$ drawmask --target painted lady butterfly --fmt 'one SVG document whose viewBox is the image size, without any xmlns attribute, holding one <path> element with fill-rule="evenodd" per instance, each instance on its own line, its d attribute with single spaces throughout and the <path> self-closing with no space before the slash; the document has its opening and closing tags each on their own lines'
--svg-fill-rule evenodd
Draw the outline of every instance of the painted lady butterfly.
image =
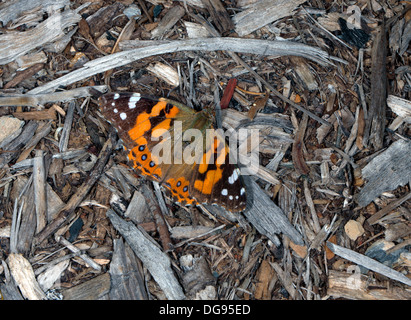
<svg viewBox="0 0 411 320">
<path fill-rule="evenodd" d="M 239 169 L 236 165 L 229 162 L 229 148 L 223 137 L 217 135 L 208 140 L 206 136 L 208 131 L 219 132 L 214 130 L 212 118 L 206 111 L 197 112 L 182 104 L 168 99 L 143 96 L 137 93 L 110 93 L 99 97 L 99 105 L 104 117 L 115 127 L 134 168 L 143 175 L 157 182 L 170 191 L 174 201 L 183 205 L 195 205 L 196 203 L 217 204 L 233 212 L 243 211 L 246 206 L 246 192 Z M 195 129 L 202 134 L 200 140 L 186 141 L 185 134 L 189 132 Z M 192 152 L 199 150 L 200 157 L 192 157 Z M 179 147 L 184 150 L 184 154 L 178 152 Z M 195 159 L 191 161 L 181 161 L 188 159 Z"/>
</svg>

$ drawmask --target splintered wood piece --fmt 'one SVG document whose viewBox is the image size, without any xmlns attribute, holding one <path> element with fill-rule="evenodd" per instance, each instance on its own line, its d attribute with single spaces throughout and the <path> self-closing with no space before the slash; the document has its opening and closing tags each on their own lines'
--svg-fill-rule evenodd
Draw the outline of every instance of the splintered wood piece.
<svg viewBox="0 0 411 320">
<path fill-rule="evenodd" d="M 14 116 L 19 119 L 26 120 L 50 120 L 48 119 L 54 120 L 57 118 L 56 115 L 56 108 L 52 107 L 47 109 L 37 111 L 19 112 L 14 112 L 13 115 Z"/>
<path fill-rule="evenodd" d="M 282 233 L 287 236 L 295 243 L 300 245 L 305 244 L 299 232 L 295 229 L 281 209 L 277 207 L 267 194 L 266 194 L 252 178 L 245 177 L 245 181 L 248 193 L 252 198 L 253 205 L 250 209 L 245 211 L 244 214 L 254 227 L 262 234 L 266 236 L 275 243 L 277 243 L 276 234 Z"/>
<path fill-rule="evenodd" d="M 408 160 L 411 153 L 411 142 L 403 140 L 398 140 L 391 145 L 390 147 L 370 161 L 362 170 L 362 178 L 367 181 L 362 189 L 354 198 L 360 206 L 364 207 L 379 196 L 384 192 L 394 190 L 399 186 L 403 186 L 411 181 L 411 161 Z"/>
<path fill-rule="evenodd" d="M 178 87 L 180 85 L 179 80 L 179 76 L 177 70 L 176 70 L 170 66 L 159 62 L 155 62 L 157 63 L 151 64 L 146 68 L 146 69 L 151 72 L 156 76 L 164 81 L 174 88 L 174 87 Z"/>
<path fill-rule="evenodd" d="M 39 105 L 43 105 L 47 103 L 54 102 L 63 102 L 80 98 L 89 97 L 95 94 L 96 92 L 100 94 L 107 91 L 107 86 L 94 86 L 90 87 L 83 87 L 65 91 L 61 92 L 38 94 L 28 94 L 8 96 L 4 96 L 0 97 L 0 106 L 31 106 L 35 107 Z"/>
<path fill-rule="evenodd" d="M 17 75 L 10 81 L 6 84 L 4 85 L 4 89 L 7 89 L 12 88 L 16 86 L 21 82 L 24 80 L 29 78 L 44 68 L 44 64 L 42 63 L 38 63 L 34 65 L 33 65 L 26 69 L 17 73 Z"/>
<path fill-rule="evenodd" d="M 398 281 L 407 285 L 411 287 L 411 280 L 401 273 L 377 261 L 366 256 L 349 249 L 339 246 L 328 241 L 327 246 L 331 251 L 345 259 L 353 262 L 366 268 L 381 274 L 391 279 Z"/>
<path fill-rule="evenodd" d="M 409 292 L 398 287 L 386 288 L 378 288 L 377 284 L 374 285 L 371 278 L 361 274 L 359 271 L 357 273 L 345 272 L 341 272 L 333 270 L 329 270 L 328 275 L 328 283 L 327 296 L 331 296 L 335 298 L 342 298 L 356 300 L 411 300 L 411 295 Z"/>
<path fill-rule="evenodd" d="M 90 35 L 96 39 L 109 29 L 110 29 L 114 22 L 116 17 L 122 14 L 125 7 L 121 2 L 116 2 L 111 5 L 101 7 L 98 11 L 88 17 L 87 17 L 86 21 L 90 29 Z"/>
<path fill-rule="evenodd" d="M 310 91 L 314 91 L 314 90 L 318 89 L 318 84 L 304 59 L 299 57 L 291 57 L 291 61 L 294 65 L 295 66 L 294 70 L 299 80 L 301 81 L 304 88 Z"/>
<path fill-rule="evenodd" d="M 242 37 L 270 23 L 287 16 L 291 16 L 294 9 L 305 1 L 303 0 L 281 0 L 277 1 L 267 0 L 261 0 L 251 5 L 245 10 L 235 15 L 232 19 L 235 25 L 235 31 Z"/>
<path fill-rule="evenodd" d="M 45 226 L 47 222 L 47 210 L 46 173 L 44 159 L 44 152 L 41 150 L 36 150 L 34 159 L 33 172 L 33 177 L 34 195 L 36 214 L 36 233 L 40 232 Z"/>
<path fill-rule="evenodd" d="M 146 290 L 143 267 L 133 251 L 131 249 L 128 244 L 124 243 L 123 239 L 114 239 L 114 249 L 109 271 L 111 278 L 111 286 L 109 296 L 111 300 L 147 300 L 148 296 Z"/>
<path fill-rule="evenodd" d="M 162 38 L 178 21 L 180 19 L 184 16 L 185 12 L 184 8 L 178 5 L 174 7 L 173 7 L 169 10 L 168 10 L 166 14 L 160 21 L 158 25 L 151 33 L 151 38 Z"/>
<path fill-rule="evenodd" d="M 411 101 L 397 97 L 393 95 L 389 95 L 387 99 L 387 104 L 390 109 L 396 114 L 400 117 L 404 119 L 407 123 L 411 124 Z"/>
<path fill-rule="evenodd" d="M 295 140 L 293 144 L 292 151 L 292 157 L 295 168 L 300 174 L 307 174 L 311 171 L 310 170 L 305 161 L 303 154 L 304 137 L 308 121 L 308 117 L 307 114 L 304 114 L 296 133 L 295 134 Z"/>
<path fill-rule="evenodd" d="M 103 299 L 108 294 L 111 285 L 110 276 L 108 272 L 105 273 L 71 288 L 62 291 L 64 301 L 65 300 L 94 300 Z"/>
<path fill-rule="evenodd" d="M 224 6 L 220 0 L 201 0 L 205 7 L 207 9 L 211 16 L 212 21 L 219 31 L 223 35 L 233 29 L 234 29 L 234 24 L 231 19 Z"/>
<path fill-rule="evenodd" d="M 21 133 L 24 122 L 10 116 L 4 116 L 0 117 L 0 128 L 2 128 L 2 130 L 0 130 L 0 148 L 2 148 L 13 140 Z"/>
<path fill-rule="evenodd" d="M 163 291 L 168 300 L 176 300 L 186 299 L 182 289 L 173 272 L 170 259 L 151 238 L 150 236 L 141 229 L 135 226 L 132 222 L 128 222 L 122 219 L 109 208 L 107 215 L 116 230 L 120 233 L 148 270 Z"/>
<path fill-rule="evenodd" d="M 3 65 L 13 61 L 20 56 L 34 49 L 42 46 L 48 43 L 56 41 L 65 35 L 64 30 L 69 27 L 80 21 L 81 17 L 77 12 L 69 10 L 59 13 L 55 13 L 32 29 L 30 29 L 24 32 L 10 32 L 0 35 L 0 42 L 8 44 L 0 47 L 0 65 Z"/>
<path fill-rule="evenodd" d="M 29 300 L 40 300 L 45 299 L 45 295 L 38 283 L 31 265 L 29 261 L 20 254 L 12 253 L 8 255 L 7 261 L 11 274 L 16 282 L 21 291 L 22 295 Z"/>
<path fill-rule="evenodd" d="M 371 99 L 365 133 L 369 135 L 369 142 L 378 150 L 383 147 L 383 138 L 386 124 L 385 123 L 386 119 L 385 115 L 386 111 L 387 85 L 386 59 L 387 53 L 387 43 L 385 31 L 385 24 L 383 23 L 379 28 L 373 44 L 371 58 L 372 56 L 371 65 Z"/>
</svg>

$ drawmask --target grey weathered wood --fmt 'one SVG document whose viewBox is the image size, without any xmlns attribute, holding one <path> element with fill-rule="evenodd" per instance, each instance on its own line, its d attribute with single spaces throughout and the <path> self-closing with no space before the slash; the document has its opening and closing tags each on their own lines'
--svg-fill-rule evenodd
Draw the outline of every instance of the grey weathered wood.
<svg viewBox="0 0 411 320">
<path fill-rule="evenodd" d="M 60 139 L 59 144 L 59 152 L 63 152 L 67 151 L 67 148 L 71 129 L 73 120 L 75 105 L 76 107 L 76 102 L 72 100 L 69 104 L 67 112 L 65 119 L 64 125 Z"/>
<path fill-rule="evenodd" d="M 68 289 L 62 291 L 64 301 L 65 300 L 93 300 L 104 299 L 108 293 L 110 289 L 110 277 L 109 273 L 105 273 L 90 280 L 78 285 Z"/>
<path fill-rule="evenodd" d="M 411 181 L 411 163 L 410 159 L 411 149 L 411 141 L 399 140 L 390 145 L 391 146 L 368 163 L 362 170 L 362 177 L 367 181 L 362 189 L 355 197 L 355 199 L 360 206 L 365 206 L 379 196 L 384 192 L 394 190 L 399 186 L 403 186 Z"/>
<path fill-rule="evenodd" d="M 341 256 L 343 258 L 353 262 L 366 268 L 374 271 L 394 280 L 398 281 L 411 286 L 411 280 L 401 273 L 375 260 L 351 250 L 337 245 L 327 241 L 327 246 L 331 251 L 337 255 Z"/>
<path fill-rule="evenodd" d="M 54 14 L 44 21 L 38 24 L 36 27 L 25 32 L 10 32 L 0 35 L 0 42 L 3 44 L 0 48 L 0 64 L 3 65 L 15 60 L 17 58 L 34 49 L 42 46 L 48 43 L 56 41 L 65 35 L 64 29 L 69 27 L 81 20 L 81 15 L 74 11 L 69 10 L 63 12 Z"/>
<path fill-rule="evenodd" d="M 47 103 L 58 102 L 63 102 L 91 96 L 95 94 L 95 90 L 102 93 L 107 91 L 107 86 L 92 86 L 88 87 L 82 87 L 60 92 L 40 94 L 31 95 L 29 94 L 25 94 L 8 96 L 4 96 L 0 97 L 0 106 L 34 106 L 43 105 Z"/>
<path fill-rule="evenodd" d="M 133 46 L 138 46 L 138 48 L 120 52 L 99 58 L 88 62 L 81 68 L 73 71 L 57 79 L 29 91 L 28 94 L 36 94 L 51 91 L 61 86 L 65 86 L 111 69 L 126 65 L 133 62 L 150 56 L 181 51 L 208 51 L 225 50 L 230 51 L 264 55 L 277 55 L 279 56 L 292 55 L 305 57 L 316 62 L 321 65 L 329 65 L 333 63 L 329 60 L 334 58 L 329 56 L 326 52 L 318 48 L 287 41 L 272 41 L 253 39 L 248 39 L 228 38 L 202 38 L 159 42 L 145 42 L 146 46 L 141 48 L 142 41 L 126 41 L 129 48 Z M 120 42 L 120 48 L 124 50 L 124 44 Z"/>
<path fill-rule="evenodd" d="M 306 1 L 303 0 L 280 0 L 276 1 L 268 0 L 261 0 L 251 5 L 245 10 L 235 15 L 232 19 L 235 25 L 235 31 L 241 36 L 246 35 L 266 25 L 286 16 L 290 16 L 296 7 Z"/>
<path fill-rule="evenodd" d="M 20 16 L 24 12 L 30 11 L 38 7 L 40 12 L 50 12 L 66 6 L 70 4 L 70 0 L 11 0 L 5 2 L 0 5 L 0 20 L 4 25 Z"/>
<path fill-rule="evenodd" d="M 281 209 L 275 205 L 273 201 L 264 193 L 256 182 L 252 179 L 245 179 L 247 182 L 247 194 L 252 195 L 252 199 L 253 203 L 251 208 L 245 211 L 244 214 L 254 227 L 262 234 L 266 236 L 275 243 L 277 242 L 276 235 L 282 233 L 290 238 L 295 244 L 303 245 L 303 240 L 300 234 L 292 225 Z"/>
<path fill-rule="evenodd" d="M 114 250 L 109 272 L 111 276 L 111 286 L 109 296 L 111 300 L 148 300 L 144 278 L 144 274 L 141 263 L 128 245 L 124 243 L 122 239 L 114 239 Z"/>
<path fill-rule="evenodd" d="M 185 296 L 181 287 L 171 267 L 171 261 L 167 254 L 165 254 L 143 229 L 136 227 L 132 222 L 128 222 L 122 219 L 113 211 L 109 208 L 107 215 L 114 227 L 124 238 L 150 273 L 161 288 L 168 299 L 173 300 L 178 300 L 185 299 Z"/>
</svg>

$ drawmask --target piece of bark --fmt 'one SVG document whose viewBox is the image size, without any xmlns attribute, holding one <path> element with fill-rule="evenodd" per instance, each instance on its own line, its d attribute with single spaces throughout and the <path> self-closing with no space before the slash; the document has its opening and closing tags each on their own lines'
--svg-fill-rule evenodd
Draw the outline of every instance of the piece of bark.
<svg viewBox="0 0 411 320">
<path fill-rule="evenodd" d="M 334 298 L 342 298 L 354 300 L 411 300 L 411 293 L 408 291 L 398 287 L 386 288 L 378 288 L 378 285 L 373 285 L 372 280 L 370 277 L 363 275 L 358 271 L 358 273 L 341 272 L 333 270 L 329 270 L 328 275 L 328 281 L 327 296 L 331 296 Z"/>
<path fill-rule="evenodd" d="M 185 12 L 185 9 L 181 6 L 177 5 L 168 10 L 164 17 L 162 18 L 157 26 L 151 33 L 151 38 L 162 38 L 178 21 L 180 19 L 184 16 Z"/>
<path fill-rule="evenodd" d="M 372 56 L 371 65 L 371 99 L 365 134 L 369 133 L 369 142 L 378 150 L 383 147 L 383 141 L 386 117 L 385 115 L 386 111 L 387 85 L 386 60 L 387 52 L 387 43 L 385 31 L 385 24 L 383 23 L 379 28 L 373 44 L 371 58 Z"/>
<path fill-rule="evenodd" d="M 359 205 L 363 207 L 367 205 L 379 196 L 384 192 L 394 190 L 399 186 L 403 186 L 411 181 L 411 161 L 408 160 L 411 153 L 411 141 L 398 140 L 383 152 L 370 161 L 362 170 L 362 178 L 367 181 L 362 189 L 354 198 Z"/>
<path fill-rule="evenodd" d="M 108 293 L 110 289 L 110 276 L 108 272 L 91 279 L 71 288 L 61 291 L 65 300 L 97 300 L 104 299 Z"/>
<path fill-rule="evenodd" d="M 90 31 L 91 36 L 95 38 L 95 39 L 101 36 L 105 32 L 110 29 L 115 21 L 114 17 L 115 18 L 122 14 L 122 12 L 125 8 L 124 4 L 119 2 L 115 2 L 114 4 L 106 6 L 101 7 L 98 11 L 88 17 L 87 17 L 86 21 L 89 25 Z"/>
<path fill-rule="evenodd" d="M 255 299 L 260 300 L 271 300 L 271 296 L 269 290 L 269 285 L 271 281 L 274 276 L 274 271 L 267 260 L 263 260 L 257 272 L 256 279 L 257 280 L 255 292 Z"/>
<path fill-rule="evenodd" d="M 303 0 L 281 0 L 277 1 L 267 0 L 261 0 L 251 5 L 245 10 L 235 15 L 232 19 L 235 25 L 235 30 L 240 37 L 244 36 L 270 23 L 287 16 L 291 16 L 294 9 L 304 2 Z"/>
<path fill-rule="evenodd" d="M 234 28 L 234 24 L 231 19 L 224 6 L 220 0 L 201 0 L 207 10 L 210 14 L 212 21 L 221 34 L 224 35 Z"/>
<path fill-rule="evenodd" d="M 19 71 L 15 77 L 10 81 L 6 84 L 4 85 L 4 89 L 7 89 L 12 88 L 16 86 L 21 82 L 31 77 L 38 72 L 44 68 L 44 64 L 42 63 L 38 63 L 22 71 Z"/>
<path fill-rule="evenodd" d="M 311 171 L 306 163 L 303 155 L 304 137 L 308 121 L 308 117 L 307 114 L 304 114 L 299 126 L 295 134 L 295 140 L 293 144 L 292 151 L 292 157 L 294 166 L 298 173 L 304 175 L 308 174 Z"/>
<path fill-rule="evenodd" d="M 144 278 L 144 272 L 140 261 L 128 245 L 124 243 L 122 239 L 114 239 L 114 250 L 109 272 L 111 277 L 111 286 L 109 296 L 111 300 L 147 300 L 148 296 L 146 290 Z"/>
<path fill-rule="evenodd" d="M 38 111 L 17 112 L 14 112 L 13 115 L 14 116 L 19 119 L 24 120 L 47 120 L 51 119 L 52 120 L 56 120 L 57 116 L 56 115 L 56 109 L 52 107 L 50 107 L 50 108 Z"/>
<path fill-rule="evenodd" d="M 109 208 L 107 215 L 116 230 L 121 234 L 143 264 L 149 271 L 164 293 L 168 300 L 176 300 L 186 299 L 184 293 L 173 272 L 170 259 L 158 246 L 151 238 L 151 237 L 142 230 L 134 225 L 132 222 L 128 222 L 122 219 Z"/>
</svg>

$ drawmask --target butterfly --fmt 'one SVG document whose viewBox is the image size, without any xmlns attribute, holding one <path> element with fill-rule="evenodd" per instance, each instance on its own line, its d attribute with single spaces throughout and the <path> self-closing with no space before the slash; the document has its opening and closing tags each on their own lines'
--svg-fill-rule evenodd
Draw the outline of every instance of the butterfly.
<svg viewBox="0 0 411 320">
<path fill-rule="evenodd" d="M 213 118 L 206 109 L 198 112 L 178 102 L 164 98 L 145 96 L 138 93 L 127 93 L 108 93 L 98 98 L 99 106 L 103 116 L 117 131 L 132 167 L 142 175 L 159 183 L 170 192 L 175 202 L 182 205 L 215 204 L 223 207 L 233 212 L 243 211 L 246 206 L 246 190 L 238 166 L 234 163 L 230 163 L 230 148 L 218 130 L 214 130 Z"/>
</svg>

